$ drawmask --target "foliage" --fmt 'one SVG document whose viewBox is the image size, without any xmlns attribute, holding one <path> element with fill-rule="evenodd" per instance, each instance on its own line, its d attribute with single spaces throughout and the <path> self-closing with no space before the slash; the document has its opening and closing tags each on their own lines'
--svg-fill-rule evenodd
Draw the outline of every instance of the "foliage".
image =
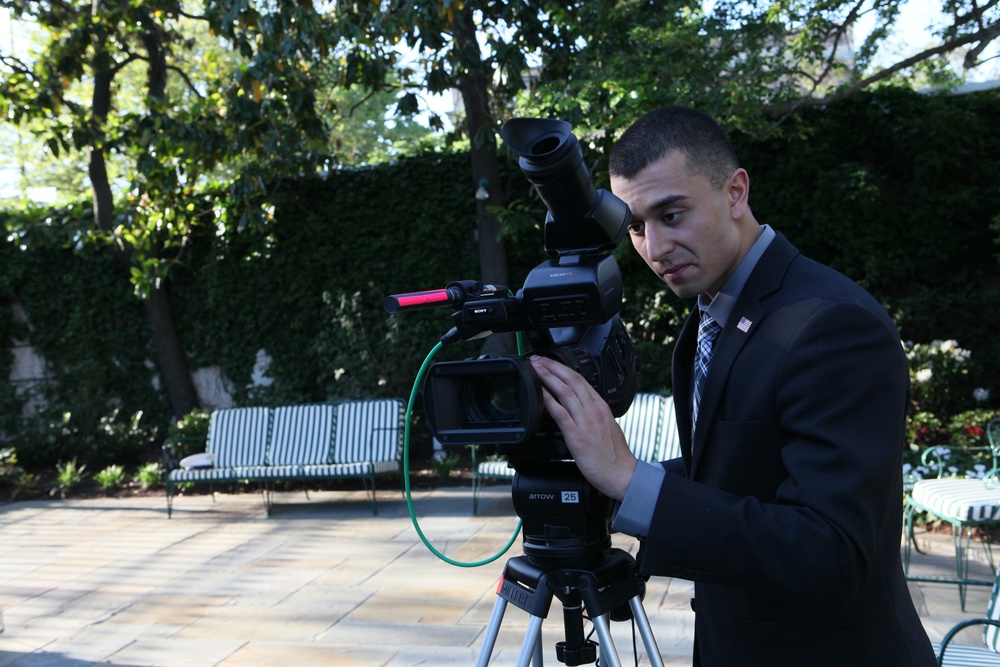
<svg viewBox="0 0 1000 667">
<path fill-rule="evenodd" d="M 210 417 L 210 412 L 202 409 L 196 409 L 173 423 L 167 433 L 167 438 L 174 447 L 174 455 L 178 460 L 196 453 L 204 452 L 206 446 L 209 429 Z"/>
<path fill-rule="evenodd" d="M 913 343 L 904 343 L 909 362 L 911 381 L 912 400 L 917 410 L 941 414 L 953 414 L 957 405 L 966 404 L 975 397 L 968 381 L 971 352 L 961 348 L 955 340 L 936 340 L 927 344 Z"/>
<path fill-rule="evenodd" d="M 360 169 L 334 170 L 322 177 L 283 182 L 275 196 L 274 221 L 239 231 L 236 219 L 192 230 L 169 292 L 184 346 L 194 368 L 220 368 L 237 404 L 279 404 L 364 396 L 407 396 L 426 353 L 453 324 L 445 308 L 385 316 L 381 303 L 388 294 L 443 287 L 453 280 L 478 278 L 473 190 L 461 175 L 469 170 L 469 155 L 434 153 Z M 786 235 L 806 255 L 827 263 L 857 280 L 889 308 L 905 339 L 923 346 L 937 339 L 956 339 L 970 352 L 961 390 L 950 390 L 950 413 L 935 413 L 946 429 L 952 414 L 989 405 L 975 401 L 975 388 L 1000 396 L 994 378 L 1000 377 L 999 314 L 984 306 L 1000 297 L 992 221 L 1000 214 L 1000 190 L 990 179 L 1000 155 L 1000 138 L 987 129 L 1000 121 L 1000 96 L 994 93 L 944 98 L 888 91 L 803 114 L 811 137 L 755 140 L 739 135 L 738 147 L 754 183 L 752 198 L 756 215 Z M 42 470 L 74 456 L 96 470 L 113 463 L 129 466 L 159 454 L 153 445 L 174 422 L 153 363 L 142 306 L 134 301 L 121 267 L 102 252 L 72 251 L 77 229 L 92 224 L 87 207 L 0 214 L 8 235 L 0 245 L 0 336 L 32 345 L 45 358 L 45 378 L 34 384 L 0 385 L 0 428 L 26 470 Z M 628 246 L 617 252 L 625 286 L 623 315 L 642 360 L 641 391 L 669 391 L 672 343 L 692 303 L 675 298 Z M 543 209 L 516 165 L 502 160 L 505 187 L 520 204 L 522 225 L 510 238 L 511 280 L 515 289 L 543 257 L 540 225 Z M 477 357 L 479 342 L 446 347 L 441 358 Z M 267 386 L 255 382 L 254 367 L 261 350 L 271 359 Z M 49 406 L 22 420 L 23 405 L 36 395 Z M 0 353 L 0 372 L 10 373 L 13 357 Z M 28 321 L 14 320 L 14 303 Z M 588 149 L 588 164 L 601 157 Z M 192 429 L 206 415 L 192 416 Z"/>
<path fill-rule="evenodd" d="M 144 306 L 153 352 L 172 411 L 179 416 L 196 407 L 198 398 L 176 330 L 167 292 L 169 271 L 181 260 L 188 237 L 199 225 L 213 223 L 218 214 L 237 217 L 236 228 L 268 221 L 272 210 L 264 183 L 314 172 L 327 161 L 327 129 L 317 109 L 318 73 L 334 47 L 327 19 L 312 2 L 259 3 L 231 0 L 205 3 L 203 15 L 192 15 L 171 0 L 125 3 L 11 2 L 13 19 L 31 18 L 46 34 L 46 43 L 32 59 L 0 50 L 0 112 L 10 123 L 31 123 L 45 147 L 54 154 L 73 152 L 86 155 L 94 212 L 93 226 L 79 231 L 76 246 L 109 255 L 124 268 Z M 229 205 L 216 209 L 217 202 L 203 196 L 205 182 L 223 181 Z M 128 89 L 129 71 L 142 71 L 132 107 L 119 92 Z M 121 172 L 115 182 L 108 164 L 120 157 Z M 199 44 L 188 34 L 200 32 L 212 38 Z M 227 48 L 239 57 L 219 54 Z"/>
<path fill-rule="evenodd" d="M 332 172 L 323 179 L 304 180 L 277 201 L 275 224 L 265 229 L 197 239 L 192 272 L 177 275 L 173 293 L 186 307 L 178 316 L 189 340 L 195 341 L 197 365 L 220 364 L 235 387 L 237 402 L 266 404 L 328 400 L 356 396 L 363 390 L 368 397 L 406 395 L 423 356 L 450 325 L 445 312 L 410 313 L 387 317 L 381 306 L 386 295 L 443 286 L 452 280 L 477 277 L 475 242 L 465 222 L 473 218 L 472 192 L 454 175 L 468 169 L 467 156 L 456 154 L 404 159 L 395 164 Z M 273 359 L 267 374 L 277 380 L 268 387 L 253 386 L 253 366 L 261 348 Z"/>
<path fill-rule="evenodd" d="M 432 459 L 432 469 L 435 475 L 442 477 L 449 477 L 452 471 L 454 471 L 460 462 L 460 456 L 456 453 L 452 453 L 444 457 Z"/>
<path fill-rule="evenodd" d="M 1000 343 L 994 333 L 1000 326 L 1000 311 L 984 306 L 1000 299 L 1000 280 L 993 251 L 996 234 L 988 224 L 1000 211 L 1000 189 L 989 173 L 1000 166 L 1000 136 L 992 129 L 1000 120 L 1000 90 L 959 96 L 925 95 L 895 89 L 860 95 L 842 103 L 802 113 L 801 122 L 808 131 L 803 136 L 753 141 L 742 135 L 736 136 L 737 150 L 752 179 L 751 203 L 757 218 L 781 231 L 807 256 L 834 267 L 861 284 L 885 305 L 900 329 L 902 340 L 925 343 L 938 339 L 958 339 L 962 347 L 972 351 L 967 390 L 996 382 Z"/>
<path fill-rule="evenodd" d="M 265 167 L 268 174 L 314 164 L 325 141 L 325 128 L 316 115 L 317 67 L 330 55 L 333 44 L 327 35 L 328 25 L 311 3 L 284 3 L 280 8 L 261 3 L 207 3 L 201 16 L 183 13 L 174 2 L 106 3 L 94 14 L 90 4 L 13 3 L 14 17 L 31 19 L 48 37 L 33 61 L 2 53 L 4 92 L 0 103 L 11 121 L 42 121 L 42 139 L 52 153 L 93 148 L 129 156 L 130 210 L 118 220 L 140 254 L 149 234 L 168 245 L 181 242 L 191 222 L 190 190 L 202 177 L 218 175 L 217 164 L 231 169 L 233 198 L 248 202 L 259 193 Z M 118 97 L 99 100 L 101 77 L 116 81 Z M 114 116 L 90 104 L 100 101 L 117 111 Z M 131 72 L 143 72 L 143 76 L 129 78 Z"/>
<path fill-rule="evenodd" d="M 921 451 L 931 447 L 948 444 L 949 440 L 948 431 L 938 416 L 929 412 L 916 412 L 909 415 L 907 419 L 906 441 L 914 451 Z"/>
<path fill-rule="evenodd" d="M 401 89 L 393 116 L 404 120 L 421 111 L 420 95 L 458 94 L 463 102 L 448 141 L 465 140 L 470 158 L 466 184 L 486 191 L 486 198 L 474 202 L 475 216 L 468 229 L 476 229 L 480 279 L 488 283 L 510 287 L 511 279 L 506 247 L 496 209 L 509 203 L 509 192 L 504 190 L 496 138 L 502 120 L 509 116 L 511 98 L 523 86 L 522 78 L 529 69 L 529 59 L 573 39 L 571 24 L 560 26 L 548 20 L 548 0 L 525 2 L 455 2 L 448 0 L 411 3 L 391 3 L 391 11 L 384 11 L 384 3 L 336 3 L 333 12 L 338 32 L 346 47 L 346 56 L 339 64 L 338 79 L 345 88 L 358 87 L 375 92 L 385 90 L 390 84 Z M 486 346 L 497 350 L 508 347 L 509 337 L 493 337 Z M 445 122 L 433 109 L 428 111 L 430 126 L 444 130 Z"/>
<path fill-rule="evenodd" d="M 952 435 L 952 444 L 959 447 L 966 448 L 981 446 L 987 443 L 987 426 L 990 420 L 1000 417 L 1000 410 L 989 408 L 981 408 L 961 412 L 952 416 L 949 425 L 949 430 Z M 1000 447 L 1000 441 L 996 444 Z"/>
<path fill-rule="evenodd" d="M 18 486 L 26 472 L 23 467 L 19 465 L 15 449 L 9 448 L 0 448 L 0 487 L 7 487 L 11 489 L 11 499 L 17 494 Z"/>
<path fill-rule="evenodd" d="M 147 491 L 160 485 L 163 475 L 162 466 L 157 462 L 150 462 L 140 466 L 132 481 L 138 484 L 143 491 Z"/>
<path fill-rule="evenodd" d="M 18 464 L 16 452 L 14 448 L 0 448 L 0 483 L 8 484 L 13 479 L 23 472 L 23 468 Z"/>
<path fill-rule="evenodd" d="M 9 488 L 9 498 L 12 500 L 24 493 L 34 492 L 40 483 L 40 475 L 26 471 L 19 463 L 16 452 L 14 448 L 0 448 L 0 488 Z"/>
<path fill-rule="evenodd" d="M 370 165 L 443 149 L 445 143 L 444 138 L 413 118 L 388 114 L 387 110 L 394 108 L 399 100 L 398 86 L 390 82 L 385 89 L 367 92 L 359 88 L 343 88 L 331 81 L 322 93 L 328 101 L 323 105 L 321 115 L 330 127 L 330 158 L 333 163 L 343 166 Z"/>
<path fill-rule="evenodd" d="M 126 480 L 126 475 L 124 465 L 113 464 L 96 473 L 93 478 L 99 485 L 105 493 L 109 493 L 123 486 Z"/>
<path fill-rule="evenodd" d="M 991 450 L 986 427 L 992 419 L 1000 417 L 1000 410 L 983 406 L 989 395 L 967 391 L 966 368 L 970 353 L 960 348 L 954 340 L 935 341 L 928 345 L 906 344 L 912 385 L 914 410 L 907 418 L 907 446 L 904 452 L 904 473 L 915 479 L 943 475 L 955 475 L 978 478 L 998 473 L 998 453 Z"/>
<path fill-rule="evenodd" d="M 454 90 L 464 91 L 473 79 L 481 78 L 490 89 L 482 91 L 490 97 L 480 102 L 500 106 L 522 87 L 521 76 L 528 68 L 530 58 L 573 34 L 546 20 L 543 12 L 548 9 L 546 2 L 490 3 L 457 3 L 446 0 L 442 2 L 394 3 L 393 10 L 386 13 L 377 3 L 338 3 L 334 11 L 340 36 L 345 40 L 346 54 L 339 64 L 338 75 L 342 85 L 377 90 L 393 87 L 398 91 L 394 114 L 398 118 L 410 117 L 422 111 L 428 113 L 431 126 L 442 130 L 446 121 L 421 98 L 428 94 L 444 94 Z M 468 137 L 475 142 L 493 142 L 491 137 Z M 483 127 L 482 131 L 493 134 L 497 127 Z M 458 126 L 454 129 L 461 135 L 463 128 Z"/>
<path fill-rule="evenodd" d="M 70 461 L 62 462 L 57 463 L 56 468 L 57 474 L 54 486 L 50 492 L 53 495 L 58 492 L 61 498 L 65 500 L 66 496 L 82 483 L 86 478 L 85 473 L 86 465 L 78 465 L 75 458 Z"/>
<path fill-rule="evenodd" d="M 685 104 L 709 111 L 728 127 L 764 137 L 785 119 L 798 120 L 789 114 L 809 106 L 826 106 L 872 86 L 883 84 L 953 84 L 959 77 L 952 72 L 949 57 L 965 54 L 964 68 L 973 68 L 984 62 L 983 53 L 997 37 L 1000 8 L 963 0 L 948 5 L 949 23 L 939 27 L 931 45 L 908 45 L 908 52 L 898 53 L 889 39 L 906 0 L 851 0 L 828 2 L 797 0 L 782 3 L 723 0 L 701 5 L 672 0 L 654 3 L 643 0 L 598 0 L 573 4 L 547 3 L 548 20 L 558 28 L 561 40 L 548 46 L 530 90 L 521 96 L 517 115 L 557 116 L 585 127 L 589 136 L 606 147 L 637 115 L 666 104 Z M 858 22 L 863 15 L 872 28 L 862 41 Z M 849 44 L 856 36 L 858 43 L 852 54 Z"/>
<path fill-rule="evenodd" d="M 403 118 L 387 118 L 386 111 L 397 102 L 396 88 L 375 95 L 341 88 L 323 68 L 315 76 L 317 113 L 328 132 L 323 159 L 331 164 L 354 165 L 385 161 L 442 144 L 443 139 L 433 136 L 427 127 Z M 0 166 L 19 175 L 15 189 L 17 195 L 2 202 L 13 209 L 34 206 L 25 196 L 33 183 L 54 187 L 57 205 L 70 205 L 88 188 L 86 155 L 76 151 L 39 151 L 39 136 L 45 133 L 46 123 L 40 119 L 24 117 L 18 124 L 7 123 L 0 125 L 0 142 L 9 149 L 0 159 Z M 183 68 L 184 75 L 169 76 L 166 88 L 171 98 L 193 103 L 196 98 L 186 87 L 188 81 L 201 88 L 211 89 L 228 74 L 249 68 L 248 60 L 210 32 L 207 22 L 179 16 L 175 21 L 185 36 L 185 42 L 172 44 L 176 70 Z M 115 107 L 134 117 L 145 110 L 146 67 L 125 66 L 116 75 Z M 44 53 L 48 32 L 34 20 L 21 20 L 14 27 L 24 47 L 16 50 Z M 106 157 L 112 183 L 121 183 L 129 177 L 132 155 L 116 151 Z M 236 175 L 232 167 L 223 160 L 218 167 L 206 169 L 206 178 L 226 181 Z M 220 91 L 211 101 L 221 101 L 225 91 Z M 202 128 L 194 127 L 192 131 L 209 130 L 207 123 Z M 160 131 L 174 131 L 177 127 L 169 126 Z M 201 101 L 206 108 L 209 101 Z"/>
<path fill-rule="evenodd" d="M 934 442 L 920 443 L 912 440 L 904 459 L 904 473 L 912 474 L 915 479 L 940 476 L 959 476 L 969 478 L 981 478 L 998 475 L 1000 461 L 991 449 L 986 433 L 987 424 L 993 419 L 1000 417 L 1000 409 L 977 409 L 963 412 L 953 416 L 945 428 L 937 421 L 931 438 Z M 913 429 L 919 433 L 925 428 L 917 424 Z"/>
<path fill-rule="evenodd" d="M 32 469 L 40 467 L 48 461 L 62 459 L 71 455 L 86 460 L 96 466 L 104 466 L 112 463 L 133 464 L 141 460 L 157 438 L 158 427 L 145 418 L 141 410 L 129 416 L 116 407 L 104 414 L 96 414 L 91 417 L 80 413 L 62 412 L 51 404 L 39 409 L 34 418 L 25 421 L 15 435 L 25 466 Z"/>
</svg>

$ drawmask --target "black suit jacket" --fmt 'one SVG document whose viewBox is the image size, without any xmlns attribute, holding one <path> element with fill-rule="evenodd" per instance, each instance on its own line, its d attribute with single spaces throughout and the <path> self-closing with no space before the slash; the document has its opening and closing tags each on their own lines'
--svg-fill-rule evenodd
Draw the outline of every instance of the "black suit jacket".
<svg viewBox="0 0 1000 667">
<path fill-rule="evenodd" d="M 805 258 L 779 233 L 757 263 L 717 341 L 703 393 L 696 436 L 691 440 L 691 373 L 698 319 L 696 311 L 683 327 L 673 356 L 673 388 L 683 459 L 663 463 L 667 471 L 640 561 L 641 572 L 695 580 L 696 663 L 710 667 L 803 665 L 841 667 L 935 665 L 934 657 L 907 588 L 900 561 L 902 493 L 901 460 L 909 386 L 907 363 L 894 324 L 878 302 L 847 277 Z"/>
</svg>

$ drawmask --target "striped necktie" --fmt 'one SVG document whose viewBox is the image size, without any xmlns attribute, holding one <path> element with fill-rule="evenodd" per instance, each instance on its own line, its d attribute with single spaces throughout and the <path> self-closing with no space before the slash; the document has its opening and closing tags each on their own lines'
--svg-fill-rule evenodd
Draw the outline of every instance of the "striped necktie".
<svg viewBox="0 0 1000 667">
<path fill-rule="evenodd" d="M 698 331 L 694 364 L 694 384 L 692 402 L 692 435 L 697 422 L 699 406 L 705 380 L 707 376 L 715 341 L 721 331 L 721 326 L 703 309 Z"/>
</svg>

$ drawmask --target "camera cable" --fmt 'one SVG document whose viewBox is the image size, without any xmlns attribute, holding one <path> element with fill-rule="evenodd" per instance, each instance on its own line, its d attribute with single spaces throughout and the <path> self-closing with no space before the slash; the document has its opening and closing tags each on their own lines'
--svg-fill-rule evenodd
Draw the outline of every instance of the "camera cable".
<svg viewBox="0 0 1000 667">
<path fill-rule="evenodd" d="M 440 341 L 432 349 L 423 362 L 414 382 L 409 398 L 405 415 L 403 461 L 404 487 L 408 510 L 411 521 L 422 543 L 438 558 L 449 564 L 460 567 L 478 567 L 491 563 L 503 556 L 511 547 L 521 531 L 522 523 L 520 518 L 509 541 L 494 555 L 479 561 L 458 561 L 445 555 L 432 545 L 421 529 L 414 509 L 411 492 L 409 459 L 411 414 L 423 379 L 432 361 L 443 345 Z"/>
</svg>

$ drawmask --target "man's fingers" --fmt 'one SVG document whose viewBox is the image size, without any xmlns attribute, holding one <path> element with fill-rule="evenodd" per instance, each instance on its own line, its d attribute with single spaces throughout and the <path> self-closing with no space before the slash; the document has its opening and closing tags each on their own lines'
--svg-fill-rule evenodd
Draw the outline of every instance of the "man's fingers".
<svg viewBox="0 0 1000 667">
<path fill-rule="evenodd" d="M 565 407 L 566 399 L 575 398 L 582 407 L 592 402 L 596 393 L 588 382 L 576 371 L 556 361 L 536 356 L 531 358 L 533 366 L 543 383 Z"/>
</svg>

